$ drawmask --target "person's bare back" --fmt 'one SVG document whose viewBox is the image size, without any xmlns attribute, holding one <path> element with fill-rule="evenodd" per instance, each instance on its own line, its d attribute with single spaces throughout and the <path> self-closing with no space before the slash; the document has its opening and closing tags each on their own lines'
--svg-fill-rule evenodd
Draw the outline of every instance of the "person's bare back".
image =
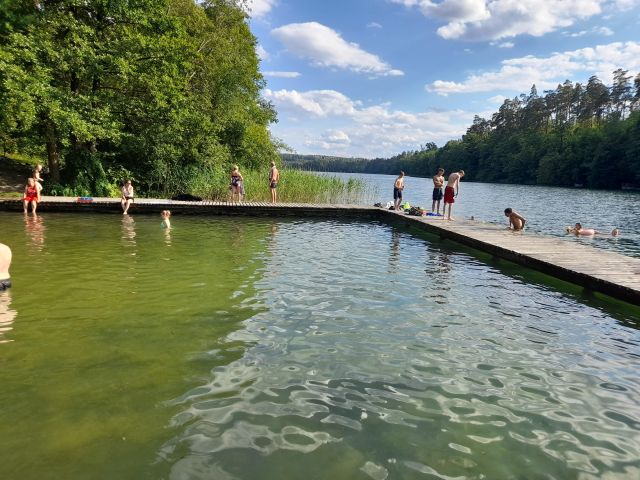
<svg viewBox="0 0 640 480">
<path fill-rule="evenodd" d="M 0 243 L 0 281 L 4 280 L 8 280 L 10 277 L 9 270 L 12 258 L 12 253 L 10 248 L 6 245 Z"/>
</svg>

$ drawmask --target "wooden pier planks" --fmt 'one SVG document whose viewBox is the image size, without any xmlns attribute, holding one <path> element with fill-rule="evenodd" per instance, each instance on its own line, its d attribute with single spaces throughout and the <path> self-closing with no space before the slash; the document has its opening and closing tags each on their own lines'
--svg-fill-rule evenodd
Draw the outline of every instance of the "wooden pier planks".
<svg viewBox="0 0 640 480">
<path fill-rule="evenodd" d="M 526 232 L 512 232 L 494 225 L 472 221 L 447 221 L 440 217 L 416 217 L 371 206 L 353 205 L 247 202 L 207 201 L 194 202 L 157 199 L 136 199 L 129 212 L 133 213 L 158 213 L 164 209 L 170 209 L 175 213 L 188 214 L 293 217 L 354 218 L 365 220 L 377 220 L 414 226 L 437 235 L 514 262 L 587 288 L 640 306 L 640 259 L 635 258 L 557 238 Z M 107 198 L 96 198 L 90 203 L 78 203 L 76 198 L 66 197 L 45 197 L 37 210 L 41 212 L 53 211 L 76 212 L 99 212 L 112 213 L 121 211 L 119 199 Z M 22 202 L 19 200 L 0 200 L 0 210 L 22 211 Z"/>
</svg>

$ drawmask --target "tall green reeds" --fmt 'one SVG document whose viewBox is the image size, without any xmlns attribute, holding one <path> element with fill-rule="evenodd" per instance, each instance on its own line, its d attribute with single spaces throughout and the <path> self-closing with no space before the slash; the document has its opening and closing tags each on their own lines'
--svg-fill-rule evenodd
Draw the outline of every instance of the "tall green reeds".
<svg viewBox="0 0 640 480">
<path fill-rule="evenodd" d="M 320 203 L 357 203 L 365 190 L 364 182 L 354 179 L 350 179 L 346 181 L 334 176 L 327 176 L 298 170 L 286 169 L 280 169 L 280 179 L 277 190 L 279 202 Z M 240 170 L 244 180 L 245 201 L 270 202 L 271 196 L 269 184 L 268 171 L 246 170 Z M 228 200 L 232 196 L 229 189 L 230 175 L 220 175 L 206 180 L 202 179 L 191 185 L 191 194 L 214 200 Z"/>
</svg>

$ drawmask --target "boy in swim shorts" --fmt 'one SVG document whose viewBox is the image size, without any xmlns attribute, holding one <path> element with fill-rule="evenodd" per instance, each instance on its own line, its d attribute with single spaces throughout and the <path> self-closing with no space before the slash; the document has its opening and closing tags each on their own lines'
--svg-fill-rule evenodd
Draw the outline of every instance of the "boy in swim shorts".
<svg viewBox="0 0 640 480">
<path fill-rule="evenodd" d="M 271 196 L 272 203 L 277 203 L 277 187 L 279 179 L 279 172 L 274 161 L 271 162 L 271 167 L 269 175 L 269 181 Z"/>
<path fill-rule="evenodd" d="M 445 187 L 444 198 L 444 206 L 443 215 L 447 209 L 447 204 L 449 208 L 448 211 L 447 220 L 451 220 L 452 206 L 455 201 L 455 197 L 457 197 L 458 193 L 460 179 L 465 176 L 465 171 L 461 170 L 457 172 L 454 172 L 449 176 L 447 186 Z"/>
<path fill-rule="evenodd" d="M 444 172 L 445 172 L 443 168 L 439 168 L 437 172 L 433 177 L 433 181 L 434 187 L 432 195 L 432 201 L 433 199 L 432 208 L 432 213 L 439 215 L 440 207 L 441 200 L 443 199 Z"/>
<path fill-rule="evenodd" d="M 400 173 L 394 183 L 394 190 L 393 194 L 394 202 L 394 210 L 400 210 L 400 204 L 402 201 L 402 195 L 404 187 L 404 178 L 405 174 L 404 171 L 400 171 Z"/>
</svg>

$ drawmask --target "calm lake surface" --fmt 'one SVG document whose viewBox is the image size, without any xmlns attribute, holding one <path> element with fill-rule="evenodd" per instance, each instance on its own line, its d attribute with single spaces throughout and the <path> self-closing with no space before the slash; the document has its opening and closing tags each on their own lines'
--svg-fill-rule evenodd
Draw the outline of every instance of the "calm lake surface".
<svg viewBox="0 0 640 480">
<path fill-rule="evenodd" d="M 578 242 L 640 258 L 640 191 L 609 191 L 536 186 L 496 184 L 467 182 L 463 178 L 452 216 L 460 218 L 468 218 L 472 216 L 477 220 L 506 225 L 509 223 L 503 213 L 505 208 L 510 207 L 526 217 L 528 230 L 544 234 L 563 237 L 570 241 Z M 362 180 L 368 187 L 359 200 L 363 204 L 385 203 L 393 200 L 393 186 L 396 176 L 346 173 L 327 173 L 342 178 L 354 178 Z M 433 183 L 430 178 L 406 177 L 404 198 L 412 204 L 431 210 Z M 615 227 L 621 228 L 622 236 L 615 238 L 609 236 L 579 237 L 565 234 L 565 226 L 573 226 L 578 221 L 585 227 L 608 233 Z"/>
<path fill-rule="evenodd" d="M 469 250 L 377 223 L 174 216 L 171 232 L 161 230 L 159 216 L 41 214 L 38 218 L 0 212 L 0 240 L 13 248 L 12 289 L 0 295 L 0 479 L 437 479 L 639 479 L 640 473 L 640 308 L 581 296 L 579 290 L 508 263 L 495 261 Z M 460 206 L 470 195 L 473 185 L 462 185 Z"/>
</svg>

